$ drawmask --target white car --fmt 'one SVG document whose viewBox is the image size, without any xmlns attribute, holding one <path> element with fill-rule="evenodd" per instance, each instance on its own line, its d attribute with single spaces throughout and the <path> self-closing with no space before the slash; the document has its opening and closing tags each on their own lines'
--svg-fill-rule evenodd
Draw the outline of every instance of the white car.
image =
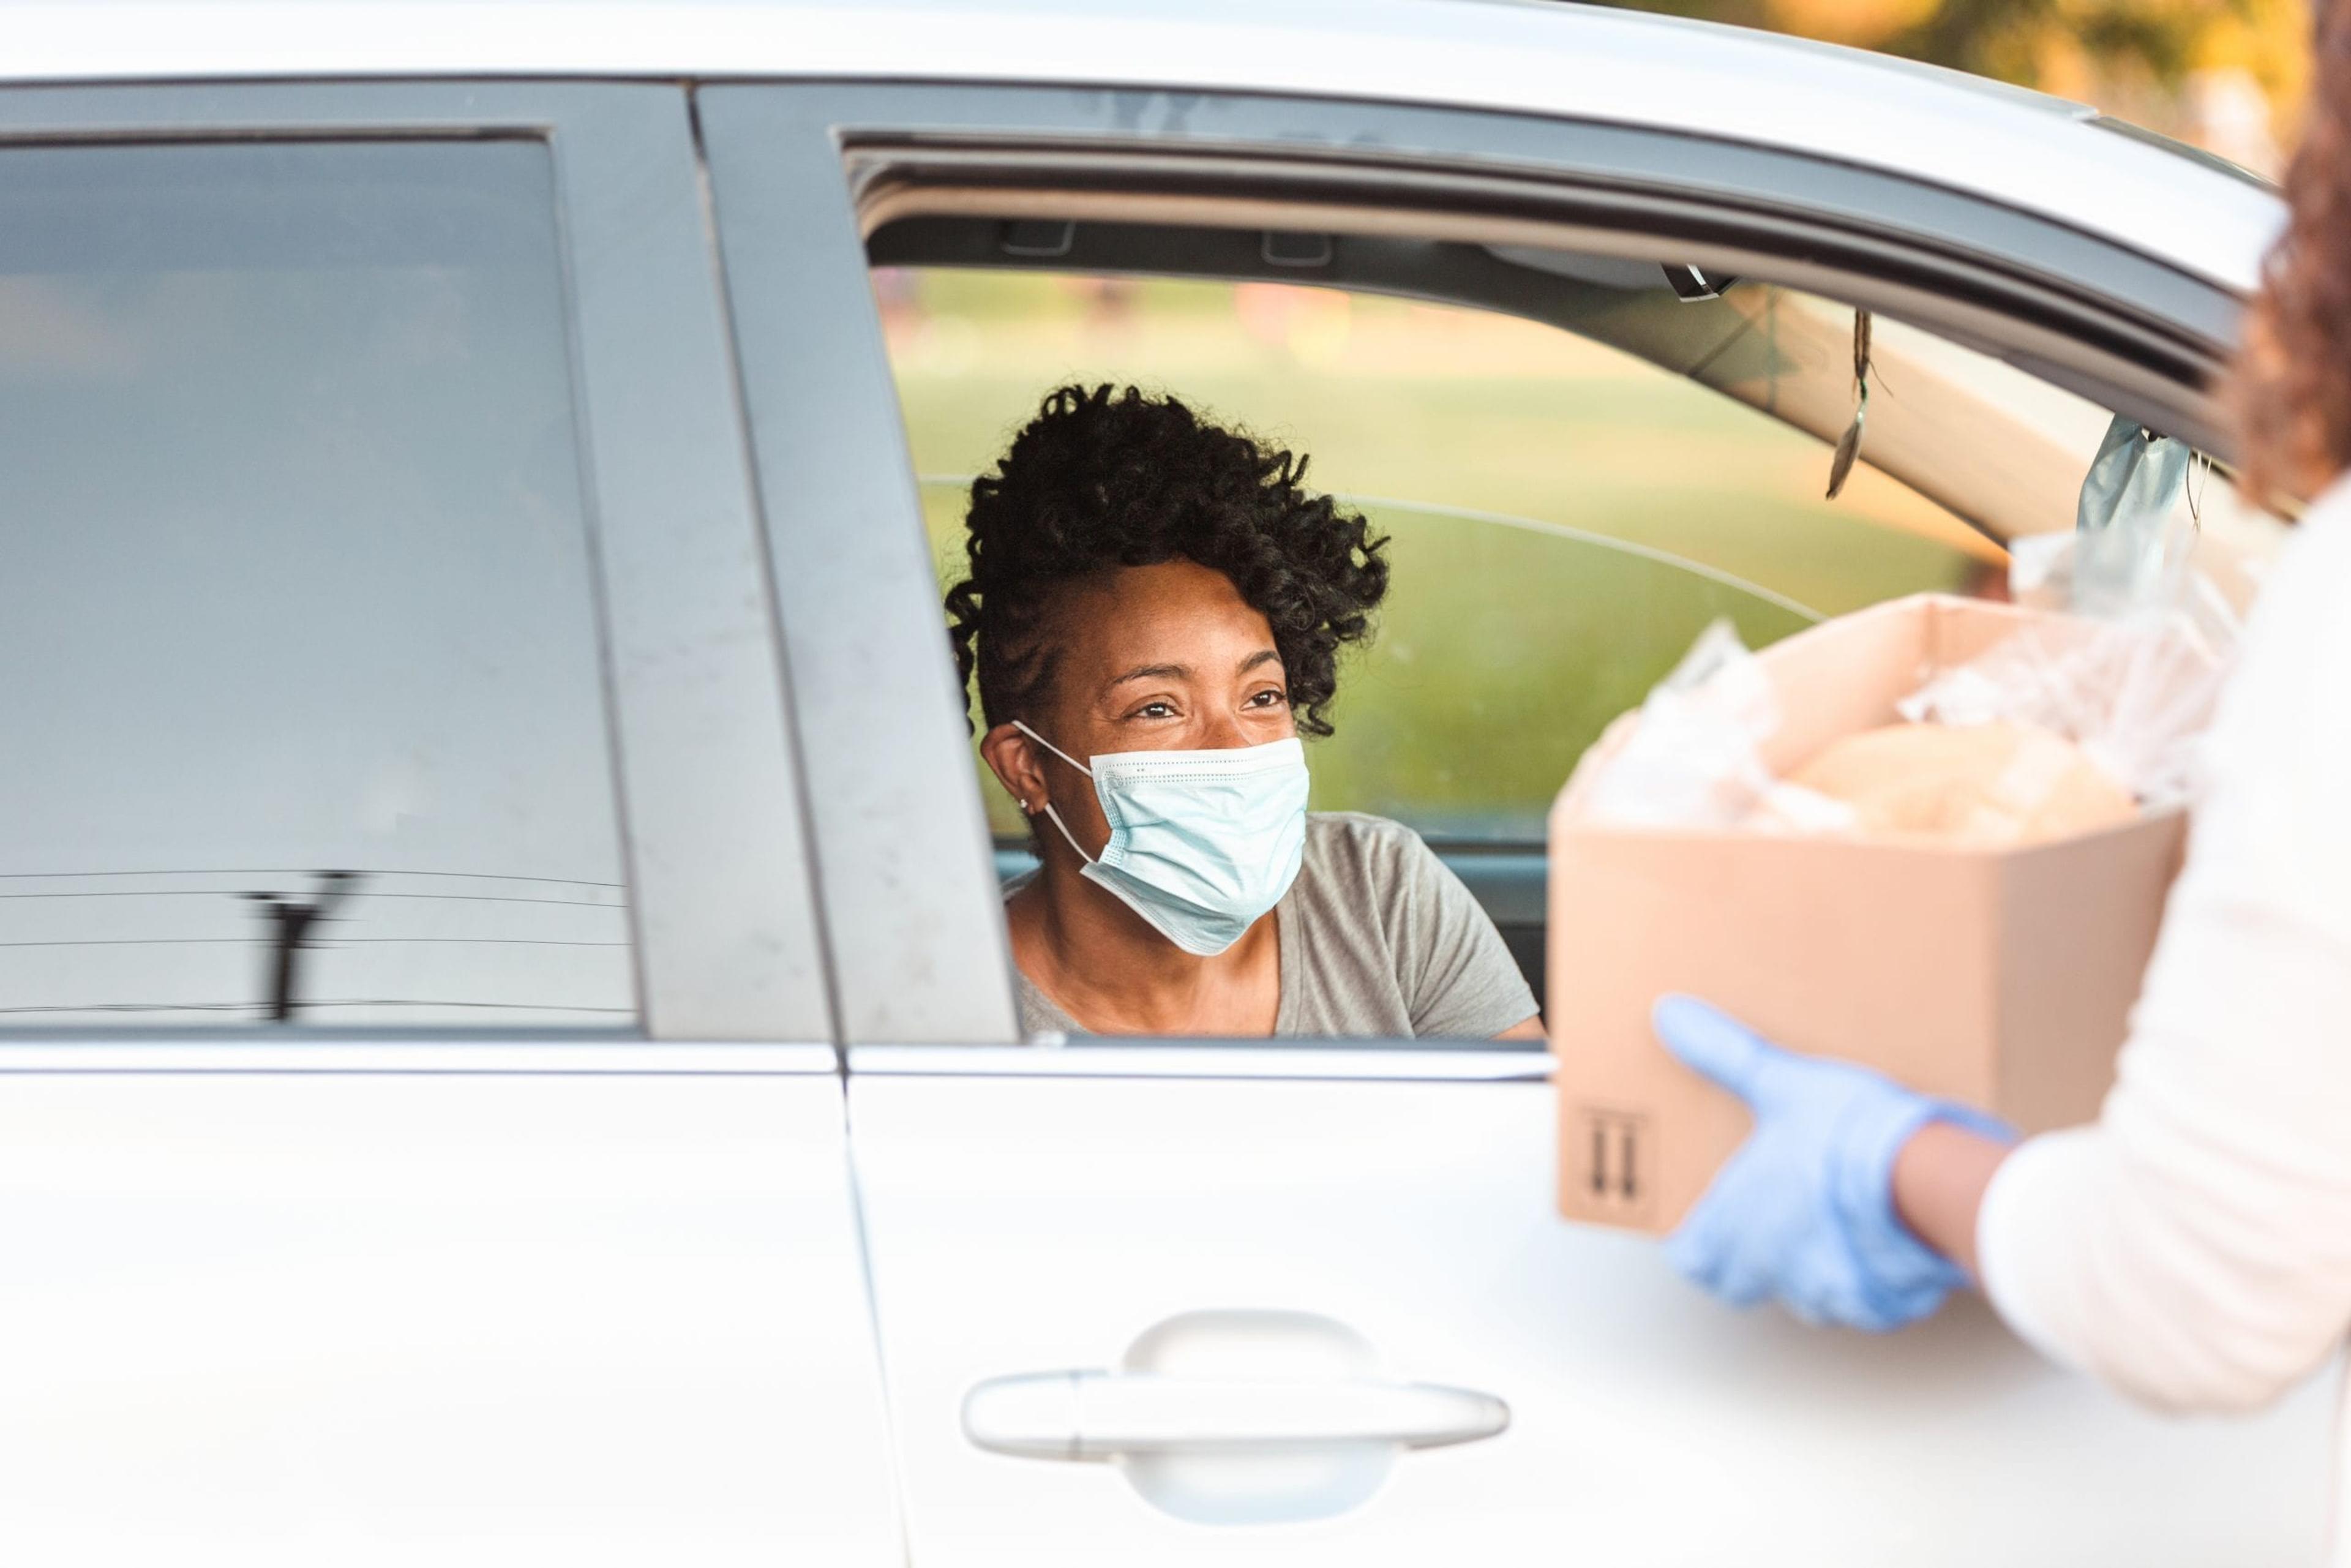
<svg viewBox="0 0 2351 1568">
<path fill-rule="evenodd" d="M 1853 307 L 1882 313 L 1891 392 L 1873 407 L 1864 464 L 1991 540 L 2068 528 L 2082 468 L 2043 407 L 2116 413 L 2227 456 L 2211 384 L 2282 210 L 2263 185 L 2068 105 L 1885 58 L 1619 13 L 1465 0 L 791 3 L 60 2 L 0 5 L 0 1560 L 12 1563 L 1560 1563 L 2283 1564 L 2311 1561 L 2323 1525 L 2327 1415 L 2312 1393 L 2238 1422 L 2169 1422 L 2039 1363 L 1971 1300 L 1885 1339 L 1727 1311 L 1678 1281 L 1650 1241 L 1560 1221 L 1546 1054 L 1485 1042 L 1022 1040 L 997 884 L 871 265 L 1301 281 L 1543 320 L 1771 416 L 1824 465 L 1854 392 L 1840 345 Z M 1541 944 L 1540 845 L 1447 848 L 1530 963 Z M 1748 300 L 1774 305 L 1786 355 L 1736 372 L 1717 354 Z M 2213 517 L 2216 575 L 2256 576 L 2262 526 Z"/>
</svg>

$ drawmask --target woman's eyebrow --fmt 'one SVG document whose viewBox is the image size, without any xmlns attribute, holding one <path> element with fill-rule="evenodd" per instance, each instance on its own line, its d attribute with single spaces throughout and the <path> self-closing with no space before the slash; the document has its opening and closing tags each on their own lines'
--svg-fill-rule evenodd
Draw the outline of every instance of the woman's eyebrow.
<svg viewBox="0 0 2351 1568">
<path fill-rule="evenodd" d="M 1139 679 L 1155 678 L 1186 679 L 1193 674 L 1189 666 L 1173 664 L 1153 664 L 1135 667 L 1115 676 L 1106 684 L 1105 690 Z"/>
<path fill-rule="evenodd" d="M 1238 673 L 1245 674 L 1267 663 L 1278 661 L 1279 655 L 1277 649 L 1268 648 L 1258 651 L 1244 660 L 1238 666 Z"/>
</svg>

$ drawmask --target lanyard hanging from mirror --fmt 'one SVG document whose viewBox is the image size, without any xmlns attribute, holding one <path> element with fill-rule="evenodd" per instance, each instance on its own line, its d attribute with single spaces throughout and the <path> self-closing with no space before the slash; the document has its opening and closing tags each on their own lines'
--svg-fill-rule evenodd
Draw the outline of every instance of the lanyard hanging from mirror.
<svg viewBox="0 0 2351 1568">
<path fill-rule="evenodd" d="M 1869 399 L 1869 382 L 1872 327 L 1872 317 L 1869 310 L 1855 308 L 1853 346 L 1854 380 L 1856 391 L 1856 405 L 1853 419 L 1835 446 L 1826 493 L 1827 499 L 1837 499 L 1847 481 L 1860 452 Z"/>
</svg>

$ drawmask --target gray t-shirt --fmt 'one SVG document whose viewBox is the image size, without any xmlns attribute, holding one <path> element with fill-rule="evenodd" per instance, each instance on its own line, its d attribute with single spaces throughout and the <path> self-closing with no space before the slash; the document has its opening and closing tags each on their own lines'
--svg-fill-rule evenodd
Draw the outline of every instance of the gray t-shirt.
<svg viewBox="0 0 2351 1568">
<path fill-rule="evenodd" d="M 1275 1036 L 1489 1039 L 1536 1015 L 1536 1001 L 1499 935 L 1465 885 L 1410 829 L 1386 819 L 1358 813 L 1310 813 L 1301 872 L 1276 908 L 1280 972 Z M 1086 1032 L 1015 968 L 1021 1026 L 1029 1034 Z"/>
</svg>

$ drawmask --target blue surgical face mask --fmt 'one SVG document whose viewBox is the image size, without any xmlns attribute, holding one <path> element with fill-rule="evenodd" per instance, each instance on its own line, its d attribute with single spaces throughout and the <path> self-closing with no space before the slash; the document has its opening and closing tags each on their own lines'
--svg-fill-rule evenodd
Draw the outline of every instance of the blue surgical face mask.
<svg viewBox="0 0 2351 1568">
<path fill-rule="evenodd" d="M 1081 765 L 1017 719 L 1020 731 L 1091 778 L 1111 833 L 1099 857 L 1087 855 L 1049 801 L 1043 810 L 1086 862 L 1081 874 L 1117 896 L 1176 946 L 1196 956 L 1212 956 L 1228 949 L 1283 896 L 1301 866 L 1309 780 L 1301 741 L 1294 737 L 1255 747 L 1204 750 L 1148 750 L 1096 756 Z"/>
</svg>

